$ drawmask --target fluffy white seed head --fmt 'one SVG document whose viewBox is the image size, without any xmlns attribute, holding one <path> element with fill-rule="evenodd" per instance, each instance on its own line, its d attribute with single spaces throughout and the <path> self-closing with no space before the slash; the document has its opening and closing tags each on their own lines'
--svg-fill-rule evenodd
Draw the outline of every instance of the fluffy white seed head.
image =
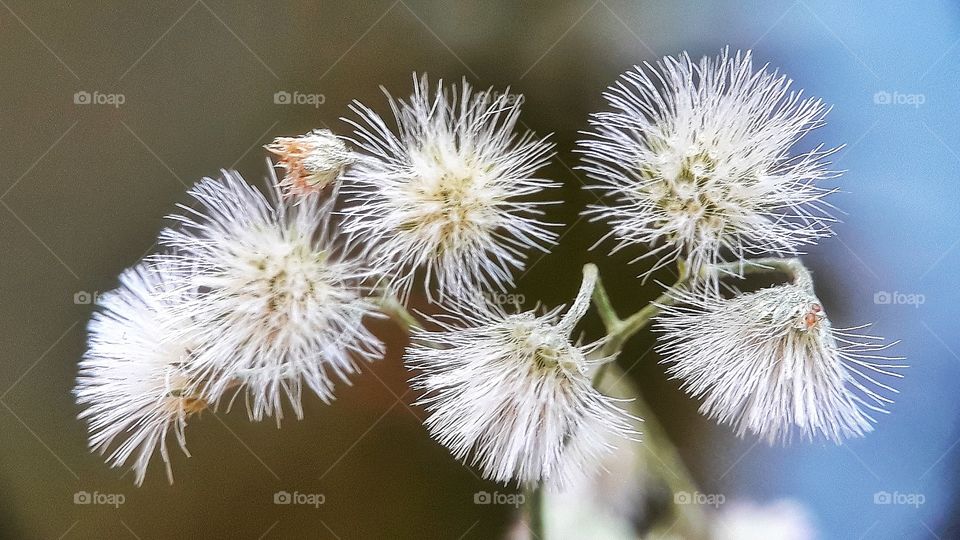
<svg viewBox="0 0 960 540">
<path fill-rule="evenodd" d="M 170 272 L 158 273 L 143 264 L 121 274 L 119 288 L 102 295 L 88 327 L 88 348 L 80 364 L 75 393 L 78 403 L 85 407 L 79 416 L 89 423 L 91 448 L 103 454 L 109 453 L 108 460 L 115 468 L 131 461 L 137 486 L 143 483 L 148 464 L 157 450 L 165 463 L 168 477 L 172 483 L 170 458 L 166 444 L 167 435 L 172 432 L 180 448 L 189 456 L 185 444 L 184 430 L 188 416 L 206 409 L 207 403 L 198 384 L 184 367 L 189 360 L 194 343 L 188 339 L 170 339 L 165 330 L 173 320 L 172 311 L 179 299 L 165 278 Z"/>
<path fill-rule="evenodd" d="M 356 359 L 372 360 L 382 356 L 383 345 L 363 326 L 364 317 L 377 313 L 374 305 L 365 299 L 361 283 L 369 272 L 359 260 L 350 257 L 350 240 L 336 231 L 327 206 L 322 206 L 311 196 L 294 205 L 272 203 L 235 173 L 225 171 L 220 179 L 204 179 L 188 191 L 200 206 L 199 211 L 183 206 L 185 214 L 171 217 L 179 223 L 161 233 L 161 242 L 177 250 L 176 260 L 183 269 L 178 288 L 199 293 L 177 307 L 178 318 L 192 321 L 183 333 L 200 342 L 191 359 L 191 368 L 200 375 L 217 374 L 210 386 L 214 394 L 238 384 L 246 389 L 251 417 L 258 420 L 265 416 L 282 417 L 281 396 L 286 395 L 298 417 L 302 416 L 301 399 L 303 383 L 326 402 L 332 400 L 334 381 L 357 371 Z"/>
<path fill-rule="evenodd" d="M 824 437 L 838 443 L 846 438 L 863 435 L 873 429 L 871 412 L 886 412 L 883 407 L 892 401 L 883 395 L 896 390 L 876 380 L 875 376 L 900 377 L 894 370 L 903 367 L 892 362 L 901 359 L 883 356 L 882 351 L 896 343 L 883 344 L 881 338 L 855 333 L 866 326 L 846 330 L 832 329 L 819 299 L 814 295 L 807 275 L 802 275 L 793 283 L 771 287 L 726 299 L 674 290 L 678 306 L 665 306 L 655 322 L 655 330 L 662 333 L 658 349 L 672 376 L 681 380 L 685 390 L 693 396 L 703 398 L 701 413 L 733 426 L 739 436 L 751 432 L 771 443 L 789 441 L 795 428 L 807 439 Z"/>
<path fill-rule="evenodd" d="M 658 246 L 638 259 L 650 257 L 657 259 L 650 272 L 679 258 L 687 261 L 694 272 L 705 265 L 767 253 L 787 256 L 831 233 L 829 207 L 822 199 L 831 191 L 817 186 L 818 181 L 836 176 L 824 159 L 837 150 L 820 147 L 808 152 L 791 156 L 791 149 L 806 133 L 823 124 L 827 109 L 819 99 L 802 98 L 802 92 L 790 90 L 793 81 L 765 67 L 755 69 L 749 52 L 731 57 L 725 50 L 720 56 L 694 62 L 686 55 L 666 57 L 655 66 L 645 64 L 627 72 L 604 95 L 613 110 L 592 115 L 592 130 L 578 146 L 584 158 L 582 168 L 596 182 L 588 188 L 597 190 L 606 200 L 586 210 L 594 219 L 610 223 L 617 250 L 630 245 Z"/>
<path fill-rule="evenodd" d="M 526 251 L 551 245 L 556 237 L 539 218 L 542 204 L 527 198 L 556 184 L 533 176 L 551 157 L 553 144 L 530 133 L 515 134 L 520 112 L 520 100 L 508 93 L 476 92 L 464 81 L 461 86 L 444 89 L 440 82 L 432 95 L 427 78 L 414 78 L 414 92 L 408 102 L 388 96 L 396 125 L 394 132 L 377 113 L 356 101 L 350 106 L 360 120 L 346 120 L 356 128 L 354 143 L 368 153 L 346 175 L 344 193 L 348 194 L 347 229 L 360 235 L 369 245 L 376 263 L 403 298 L 411 291 L 417 270 L 425 270 L 427 295 L 434 286 L 440 298 L 479 286 L 487 290 L 504 290 L 512 281 L 511 270 L 524 268 Z"/>
<path fill-rule="evenodd" d="M 327 186 L 334 185 L 339 181 L 345 170 L 356 158 L 343 141 L 327 129 L 318 129 L 301 136 L 293 137 L 279 137 L 265 147 L 277 157 L 277 165 L 286 171 L 279 184 L 284 195 L 289 198 L 303 197 L 322 192 Z"/>
<path fill-rule="evenodd" d="M 404 357 L 408 367 L 421 371 L 412 381 L 413 387 L 426 391 L 419 402 L 431 413 L 425 422 L 433 437 L 450 449 L 455 457 L 478 467 L 486 479 L 529 486 L 544 482 L 553 487 L 563 486 L 585 474 L 593 473 L 601 457 L 610 450 L 609 433 L 625 436 L 633 434 L 629 415 L 592 387 L 586 372 L 588 365 L 587 355 L 598 348 L 599 342 L 580 347 L 570 341 L 571 331 L 586 310 L 593 281 L 583 289 L 570 311 L 561 318 L 557 309 L 538 317 L 533 311 L 509 315 L 494 307 L 480 308 L 457 304 L 448 316 L 432 319 L 440 331 L 416 331 Z"/>
</svg>

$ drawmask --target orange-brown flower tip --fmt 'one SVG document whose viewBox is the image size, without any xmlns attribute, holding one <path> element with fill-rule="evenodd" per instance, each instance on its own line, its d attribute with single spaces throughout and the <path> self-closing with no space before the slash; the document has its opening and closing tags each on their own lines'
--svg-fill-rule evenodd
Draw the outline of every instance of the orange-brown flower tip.
<svg viewBox="0 0 960 540">
<path fill-rule="evenodd" d="M 319 129 L 297 137 L 279 137 L 265 147 L 270 152 L 278 156 L 277 165 L 285 170 L 285 174 L 279 183 L 282 192 L 288 197 L 300 197 L 319 192 L 339 179 L 348 165 L 356 161 L 354 156 L 345 143 L 329 130 Z"/>
</svg>

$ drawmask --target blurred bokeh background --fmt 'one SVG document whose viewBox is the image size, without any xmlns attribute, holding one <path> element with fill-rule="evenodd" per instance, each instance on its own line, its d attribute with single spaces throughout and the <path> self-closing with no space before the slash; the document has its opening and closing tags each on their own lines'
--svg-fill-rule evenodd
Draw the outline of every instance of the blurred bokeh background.
<svg viewBox="0 0 960 540">
<path fill-rule="evenodd" d="M 828 124 L 803 143 L 847 144 L 834 160 L 845 172 L 833 202 L 846 212 L 836 238 L 824 241 L 806 256 L 835 325 L 875 324 L 876 333 L 903 341 L 898 350 L 911 364 L 896 404 L 871 436 L 848 444 L 798 443 L 782 448 L 740 439 L 704 419 L 661 370 L 648 336 L 631 343 L 621 360 L 689 462 L 704 492 L 760 502 L 790 497 L 806 506 L 821 538 L 960 538 L 957 480 L 960 463 L 958 293 L 960 258 L 960 7 L 952 0 L 906 2 L 750 1 L 709 2 L 537 1 L 236 2 L 224 0 L 60 2 L 0 0 L 0 291 L 2 362 L 0 377 L 0 536 L 6 538 L 283 538 L 496 538 L 510 527 L 511 507 L 473 504 L 476 491 L 512 491 L 480 480 L 427 437 L 399 359 L 404 337 L 387 323 L 377 329 L 391 343 L 390 355 L 343 388 L 331 407 L 307 398 L 305 420 L 250 424 L 242 410 L 205 415 L 186 432 L 193 457 L 174 456 L 175 485 L 169 486 L 156 466 L 142 488 L 89 452 L 71 393 L 93 295 L 114 287 L 118 273 L 152 250 L 156 234 L 191 182 L 231 166 L 255 182 L 265 174 L 263 143 L 325 125 L 340 132 L 352 98 L 386 112 L 379 84 L 400 96 L 410 91 L 412 71 L 525 94 L 523 121 L 538 133 L 554 132 L 559 158 L 544 174 L 563 182 L 564 203 L 549 216 L 567 224 L 560 247 L 545 257 L 534 256 L 518 284 L 529 303 L 563 304 L 575 292 L 583 262 L 597 262 L 622 311 L 635 309 L 656 295 L 656 284 L 640 285 L 629 258 L 587 251 L 603 228 L 576 219 L 587 200 L 571 149 L 590 112 L 602 108 L 601 91 L 631 65 L 686 50 L 693 56 L 715 55 L 723 46 L 754 50 L 757 61 L 779 67 L 808 92 L 834 105 Z M 325 494 L 321 507 L 274 505 L 277 491 Z M 124 495 L 120 507 L 74 504 L 77 492 Z M 306 96 L 301 104 L 274 100 L 277 92 Z M 889 500 L 922 504 L 882 504 L 884 493 L 902 495 Z"/>
</svg>

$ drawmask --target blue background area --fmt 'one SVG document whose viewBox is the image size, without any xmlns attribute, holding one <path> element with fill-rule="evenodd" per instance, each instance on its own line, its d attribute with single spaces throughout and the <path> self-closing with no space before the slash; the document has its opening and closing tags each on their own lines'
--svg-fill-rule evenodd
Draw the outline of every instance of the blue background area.
<svg viewBox="0 0 960 540">
<path fill-rule="evenodd" d="M 960 260 L 960 83 L 960 6 L 954 2 L 796 2 L 716 3 L 705 16 L 712 22 L 694 23 L 696 48 L 706 53 L 723 46 L 753 48 L 757 59 L 782 68 L 805 90 L 833 105 L 827 126 L 807 138 L 846 146 L 833 161 L 846 172 L 836 184 L 844 191 L 831 200 L 847 214 L 836 228 L 839 237 L 821 242 L 805 259 L 815 272 L 818 288 L 826 292 L 828 310 L 837 327 L 875 322 L 874 333 L 902 341 L 895 352 L 908 357 L 907 376 L 896 384 L 900 393 L 890 415 L 881 417 L 876 433 L 845 445 L 794 445 L 784 451 L 742 441 L 728 459 L 753 448 L 736 466 L 738 487 L 757 497 L 797 496 L 812 508 L 821 531 L 830 538 L 955 538 L 957 533 L 942 532 L 955 507 L 957 449 L 960 365 L 957 316 L 960 299 L 957 270 Z M 922 495 L 922 506 L 873 504 L 875 492 Z M 922 295 L 921 306 L 876 304 L 873 297 L 881 292 Z M 690 42 L 675 36 L 662 38 L 690 48 Z M 883 104 L 879 91 L 902 103 Z M 698 10 L 676 7 L 691 17 Z"/>
</svg>

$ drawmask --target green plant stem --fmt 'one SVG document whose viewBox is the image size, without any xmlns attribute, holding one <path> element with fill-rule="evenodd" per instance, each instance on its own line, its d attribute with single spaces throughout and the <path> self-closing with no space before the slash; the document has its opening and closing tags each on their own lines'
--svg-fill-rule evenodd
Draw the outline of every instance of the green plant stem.
<svg viewBox="0 0 960 540">
<path fill-rule="evenodd" d="M 646 461 L 656 472 L 673 494 L 684 492 L 692 494 L 698 490 L 680 455 L 645 400 L 638 394 L 631 402 L 631 407 L 644 421 L 644 445 L 650 457 Z M 662 305 L 671 305 L 675 300 L 666 292 L 643 308 L 625 319 L 618 316 L 599 277 L 592 297 L 607 331 L 607 338 L 599 353 L 602 359 L 612 361 L 619 355 L 627 341 L 638 332 L 648 326 L 652 318 L 660 312 Z M 706 527 L 703 512 L 695 505 L 676 506 L 678 527 L 688 538 L 700 538 L 705 535 Z M 601 386 L 606 371 L 606 364 L 599 367 L 593 380 L 595 388 Z M 682 278 L 675 286 L 681 286 L 686 280 Z"/>
<path fill-rule="evenodd" d="M 619 317 L 602 282 L 598 277 L 593 293 L 593 301 L 600 317 L 604 324 L 607 334 L 606 340 L 600 351 L 600 358 L 613 360 L 630 338 L 649 324 L 650 320 L 660 312 L 663 305 L 671 305 L 675 299 L 668 293 L 663 293 L 651 303 L 625 319 Z M 673 287 L 682 286 L 686 280 L 681 278 Z"/>
<path fill-rule="evenodd" d="M 601 357 L 610 358 L 619 354 L 628 340 L 639 331 L 647 327 L 653 317 L 660 313 L 662 305 L 671 305 L 675 300 L 669 293 L 664 293 L 642 309 L 623 320 L 617 319 L 615 324 L 607 327 L 607 339 L 601 350 Z"/>
<path fill-rule="evenodd" d="M 609 333 L 610 329 L 622 323 L 617 315 L 607 292 L 600 279 L 598 278 L 594 288 L 592 298 L 605 327 Z M 583 267 L 586 269 L 591 267 L 596 269 L 595 265 L 589 263 Z"/>
<path fill-rule="evenodd" d="M 532 540 L 546 540 L 544 527 L 543 504 L 543 488 L 539 486 L 533 488 L 528 488 L 525 492 L 525 498 L 524 502 L 527 512 L 528 525 L 531 533 Z"/>
<path fill-rule="evenodd" d="M 422 329 L 421 323 L 392 295 L 384 295 L 379 302 L 380 310 L 392 319 L 409 335 L 413 329 Z"/>
<path fill-rule="evenodd" d="M 805 266 L 799 258 L 761 258 L 757 259 L 747 260 L 741 262 L 725 263 L 714 266 L 715 270 L 726 272 L 742 273 L 744 276 L 752 274 L 775 272 L 781 272 L 789 276 L 792 281 L 799 280 L 809 280 L 810 276 L 809 270 Z"/>
<path fill-rule="evenodd" d="M 686 494 L 692 496 L 698 492 L 698 487 L 677 449 L 645 400 L 637 392 L 629 403 L 631 413 L 643 419 L 642 449 L 645 455 L 644 462 L 652 474 L 660 479 L 670 492 L 672 500 L 676 502 L 678 494 Z M 700 507 L 694 504 L 674 504 L 674 511 L 676 519 L 672 524 L 672 530 L 682 538 L 695 540 L 707 538 L 707 517 Z M 595 378 L 596 387 L 604 386 L 603 374 L 599 379 Z M 611 372 L 610 377 L 623 376 L 623 372 L 618 369 Z"/>
</svg>

